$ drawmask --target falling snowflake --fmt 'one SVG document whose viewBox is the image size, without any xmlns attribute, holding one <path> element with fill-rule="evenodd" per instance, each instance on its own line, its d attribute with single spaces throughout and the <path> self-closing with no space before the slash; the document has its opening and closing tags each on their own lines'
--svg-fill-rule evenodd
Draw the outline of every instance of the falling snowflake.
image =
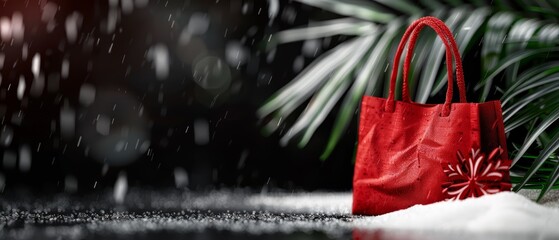
<svg viewBox="0 0 559 240">
<path fill-rule="evenodd" d="M 480 149 L 471 148 L 471 155 L 466 159 L 460 151 L 457 152 L 458 164 L 443 164 L 443 170 L 449 181 L 443 184 L 443 192 L 448 198 L 453 200 L 464 199 L 468 197 L 478 197 L 484 195 L 491 194 L 507 190 L 510 190 L 511 185 L 506 174 L 510 167 L 511 161 L 507 159 L 502 159 L 503 149 L 499 147 L 493 150 L 486 159 L 485 153 L 480 153 Z"/>
</svg>

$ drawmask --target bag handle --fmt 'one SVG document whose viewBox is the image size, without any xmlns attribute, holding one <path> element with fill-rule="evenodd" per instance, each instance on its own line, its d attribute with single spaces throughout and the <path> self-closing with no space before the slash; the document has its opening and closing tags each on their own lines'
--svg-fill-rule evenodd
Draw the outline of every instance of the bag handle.
<svg viewBox="0 0 559 240">
<path fill-rule="evenodd" d="M 399 45 L 394 60 L 394 66 L 392 70 L 389 93 L 385 106 L 385 111 L 393 112 L 395 103 L 394 98 L 394 93 L 400 58 L 406 44 L 411 36 L 404 63 L 402 100 L 406 102 L 411 102 L 408 91 L 408 77 L 410 63 L 413 56 L 412 54 L 418 37 L 421 30 L 426 26 L 433 28 L 444 44 L 446 48 L 446 57 L 448 77 L 448 84 L 446 98 L 443 108 L 442 116 L 448 116 L 450 113 L 450 106 L 453 94 L 452 65 L 453 56 L 456 63 L 456 75 L 460 98 L 460 102 L 466 102 L 465 86 L 463 72 L 462 63 L 457 46 L 452 34 L 446 25 L 442 21 L 436 18 L 428 16 L 418 19 L 411 24 L 405 32 Z"/>
<path fill-rule="evenodd" d="M 457 84 L 459 88 L 459 92 L 460 102 L 466 102 L 465 90 L 464 83 L 465 83 L 463 73 L 462 63 L 457 45 L 451 32 L 442 21 L 436 18 L 432 17 L 425 17 L 426 21 L 433 21 L 439 29 L 441 31 L 446 34 L 453 54 L 456 62 L 457 80 Z M 428 24 L 424 23 L 420 23 L 414 30 L 411 36 L 404 64 L 404 72 L 408 73 L 413 55 L 412 55 L 415 47 L 416 41 L 418 37 L 420 32 Z M 403 89 L 408 89 L 407 84 L 408 84 L 409 73 L 404 75 Z M 404 91 L 403 96 L 403 101 L 411 102 L 408 91 Z M 451 70 L 447 70 L 448 74 L 448 83 L 452 85 L 452 79 L 453 75 Z M 451 69 L 452 65 L 451 57 L 448 57 L 448 50 L 447 52 L 447 68 Z M 450 94 L 450 99 L 452 99 L 452 94 Z"/>
</svg>

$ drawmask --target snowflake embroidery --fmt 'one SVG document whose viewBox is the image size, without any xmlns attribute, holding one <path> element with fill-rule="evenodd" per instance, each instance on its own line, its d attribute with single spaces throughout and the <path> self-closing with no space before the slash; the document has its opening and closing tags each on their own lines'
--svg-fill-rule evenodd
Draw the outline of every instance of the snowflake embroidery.
<svg viewBox="0 0 559 240">
<path fill-rule="evenodd" d="M 478 197 L 484 195 L 510 190 L 511 185 L 508 179 L 505 179 L 506 174 L 510 167 L 511 161 L 507 159 L 502 159 L 503 149 L 499 147 L 493 150 L 486 159 L 485 153 L 480 153 L 480 149 L 476 150 L 472 147 L 470 156 L 466 159 L 460 151 L 457 152 L 458 163 L 453 165 L 449 164 L 443 165 L 443 171 L 447 176 L 449 182 L 443 183 L 443 192 L 447 197 L 447 199 L 457 200 L 469 197 Z"/>
</svg>

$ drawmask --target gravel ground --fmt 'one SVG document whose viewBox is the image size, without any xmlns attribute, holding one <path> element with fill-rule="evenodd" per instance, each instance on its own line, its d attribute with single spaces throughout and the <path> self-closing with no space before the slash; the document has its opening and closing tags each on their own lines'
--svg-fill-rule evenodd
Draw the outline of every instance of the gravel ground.
<svg viewBox="0 0 559 240">
<path fill-rule="evenodd" d="M 47 197 L 36 197 L 29 194 L 21 194 L 4 195 L 0 202 L 1 209 L 0 216 L 0 239 L 352 239 L 488 239 L 509 239 L 513 236 L 474 234 L 459 232 L 407 231 L 380 229 L 361 230 L 357 224 L 364 218 L 350 215 L 351 193 L 291 193 L 255 194 L 238 191 L 219 191 L 202 194 L 176 190 L 156 191 L 132 189 L 121 204 L 116 203 L 111 192 L 106 192 L 85 196 L 60 195 Z M 520 239 L 528 236 L 515 236 Z"/>
</svg>

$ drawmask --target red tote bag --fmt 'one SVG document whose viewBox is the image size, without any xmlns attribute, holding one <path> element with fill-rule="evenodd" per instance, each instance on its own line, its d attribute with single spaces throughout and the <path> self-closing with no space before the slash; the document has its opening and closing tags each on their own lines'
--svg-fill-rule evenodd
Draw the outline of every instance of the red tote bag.
<svg viewBox="0 0 559 240">
<path fill-rule="evenodd" d="M 511 162 L 508 157 L 500 102 L 470 103 L 466 101 L 465 86 L 461 58 L 452 34 L 442 21 L 433 17 L 424 17 L 413 22 L 404 34 L 395 55 L 390 85 L 389 95 L 387 99 L 370 96 L 364 96 L 362 100 L 353 186 L 353 213 L 363 215 L 378 215 L 406 208 L 418 204 L 428 204 L 447 199 L 459 199 L 510 190 L 509 166 Z M 408 91 L 408 72 L 416 40 L 420 31 L 426 26 L 432 27 L 446 47 L 446 57 L 448 72 L 448 83 L 445 104 L 422 104 L 411 102 Z M 402 101 L 396 101 L 394 95 L 400 57 L 409 38 L 409 42 L 404 63 L 402 90 Z M 453 58 L 456 64 L 456 79 L 459 95 L 459 102 L 452 103 L 453 91 Z"/>
</svg>

